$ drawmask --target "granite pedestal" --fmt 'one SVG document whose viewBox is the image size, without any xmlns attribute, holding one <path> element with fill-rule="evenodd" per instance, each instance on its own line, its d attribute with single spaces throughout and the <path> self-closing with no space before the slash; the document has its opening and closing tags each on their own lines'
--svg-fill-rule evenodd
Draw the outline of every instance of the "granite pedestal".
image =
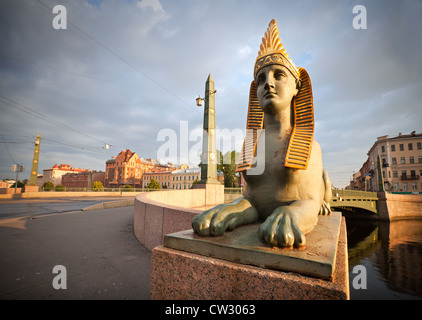
<svg viewBox="0 0 422 320">
<path fill-rule="evenodd" d="M 37 186 L 32 186 L 26 185 L 24 188 L 24 192 L 39 192 L 39 188 L 41 187 Z"/>
<path fill-rule="evenodd" d="M 240 227 L 220 237 L 199 237 L 189 230 L 165 236 L 164 245 L 154 248 L 152 252 L 151 291 L 151 299 L 178 299 L 182 300 L 205 299 L 269 300 L 274 299 L 349 299 L 347 248 L 347 237 L 345 221 L 338 212 L 330 216 L 320 216 L 318 225 L 307 236 L 308 244 L 304 250 L 290 249 L 273 249 L 259 242 L 255 236 L 259 225 L 253 225 Z"/>
</svg>

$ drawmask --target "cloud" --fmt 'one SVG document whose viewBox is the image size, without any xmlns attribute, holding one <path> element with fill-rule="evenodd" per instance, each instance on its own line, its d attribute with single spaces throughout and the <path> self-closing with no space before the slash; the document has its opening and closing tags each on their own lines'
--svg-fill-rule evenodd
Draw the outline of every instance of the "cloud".
<svg viewBox="0 0 422 320">
<path fill-rule="evenodd" d="M 54 30 L 52 26 L 53 13 L 37 1 L 18 1 L 6 0 L 0 2 L 0 94 L 49 118 L 59 121 L 72 129 L 49 122 L 12 107 L 0 98 L 0 133 L 11 134 L 5 138 L 25 140 L 26 144 L 7 144 L 11 154 L 20 162 L 31 163 L 35 135 L 40 132 L 41 136 L 61 143 L 42 140 L 40 168 L 49 168 L 57 162 L 99 170 L 105 170 L 105 161 L 125 148 L 135 151 L 142 157 L 155 157 L 161 142 L 157 141 L 157 133 L 165 127 L 179 133 L 180 121 L 188 121 L 190 130 L 202 126 L 203 109 L 195 106 L 195 97 L 204 95 L 206 78 L 211 72 L 216 84 L 216 116 L 218 129 L 245 130 L 248 100 L 253 67 L 262 37 L 270 20 L 275 17 L 279 25 L 281 38 L 290 56 L 297 65 L 306 68 L 310 75 L 314 93 L 316 128 L 315 137 L 322 145 L 325 169 L 347 184 L 352 172 L 359 169 L 377 136 L 415 131 L 422 132 L 420 103 L 422 90 L 420 57 L 422 48 L 421 2 L 411 1 L 363 1 L 368 13 L 368 29 L 355 31 L 352 26 L 354 2 L 338 1 L 310 1 L 292 2 L 270 1 L 114 1 L 64 1 L 69 21 L 67 30 Z M 0 144 L 0 176 L 10 176 L 11 159 Z M 111 144 L 110 150 L 104 150 L 101 141 Z M 68 145 L 91 148 L 81 150 Z M 53 2 L 42 0 L 51 7 Z"/>
<path fill-rule="evenodd" d="M 163 8 L 159 0 L 141 0 L 141 1 L 137 3 L 137 7 L 144 9 L 149 7 L 153 9 L 155 11 L 159 11 L 164 12 Z"/>
<path fill-rule="evenodd" d="M 252 53 L 252 50 L 250 46 L 249 45 L 245 45 L 238 49 L 239 55 L 239 56 L 241 59 L 246 58 Z"/>
</svg>

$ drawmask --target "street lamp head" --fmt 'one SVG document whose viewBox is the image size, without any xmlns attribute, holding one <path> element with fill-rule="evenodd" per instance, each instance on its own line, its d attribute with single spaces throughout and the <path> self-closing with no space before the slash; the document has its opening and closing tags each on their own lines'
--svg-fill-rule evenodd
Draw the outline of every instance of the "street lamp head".
<svg viewBox="0 0 422 320">
<path fill-rule="evenodd" d="M 196 97 L 196 103 L 198 107 L 201 107 L 204 99 L 199 96 L 198 97 L 197 99 Z"/>
</svg>

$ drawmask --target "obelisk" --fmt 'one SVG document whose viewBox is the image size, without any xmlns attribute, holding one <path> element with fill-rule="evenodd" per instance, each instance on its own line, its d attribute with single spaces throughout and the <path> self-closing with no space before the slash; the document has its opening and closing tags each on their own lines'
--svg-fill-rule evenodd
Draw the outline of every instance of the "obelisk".
<svg viewBox="0 0 422 320">
<path fill-rule="evenodd" d="M 202 164 L 201 169 L 201 179 L 197 184 L 219 184 L 217 177 L 217 164 L 216 143 L 215 130 L 216 126 L 215 115 L 215 83 L 210 73 L 206 82 L 205 91 L 204 122 L 203 123 L 203 139 L 201 160 Z"/>
<path fill-rule="evenodd" d="M 38 170 L 39 158 L 40 146 L 41 138 L 40 133 L 38 133 L 35 141 L 35 145 L 34 149 L 33 160 L 31 170 L 30 179 L 28 185 L 31 186 L 37 186 L 37 180 Z"/>
</svg>

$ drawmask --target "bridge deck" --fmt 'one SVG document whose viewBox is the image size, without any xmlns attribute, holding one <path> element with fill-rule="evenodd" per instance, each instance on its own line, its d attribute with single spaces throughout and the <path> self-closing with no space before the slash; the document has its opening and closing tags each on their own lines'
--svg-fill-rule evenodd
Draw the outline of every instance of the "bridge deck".
<svg viewBox="0 0 422 320">
<path fill-rule="evenodd" d="M 378 205 L 377 207 L 378 198 L 377 193 L 373 192 L 369 192 L 352 190 L 348 190 L 332 189 L 332 194 L 333 192 L 332 199 L 330 202 L 330 206 L 332 207 L 350 209 L 348 210 L 355 211 L 352 209 L 363 209 L 371 212 L 377 214 Z"/>
</svg>

